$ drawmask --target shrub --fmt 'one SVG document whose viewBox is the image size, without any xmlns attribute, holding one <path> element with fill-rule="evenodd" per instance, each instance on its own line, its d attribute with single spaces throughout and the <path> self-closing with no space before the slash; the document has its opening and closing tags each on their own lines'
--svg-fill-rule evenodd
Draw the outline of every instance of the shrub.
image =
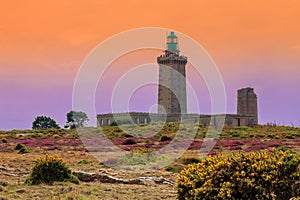
<svg viewBox="0 0 300 200">
<path fill-rule="evenodd" d="M 8 142 L 7 139 L 3 138 L 2 141 L 2 143 L 7 143 Z"/>
<path fill-rule="evenodd" d="M 24 145 L 20 143 L 19 143 L 15 146 L 15 150 L 16 150 L 20 151 L 17 153 L 21 154 L 30 153 L 30 152 L 25 145 Z"/>
<path fill-rule="evenodd" d="M 114 121 L 109 125 L 112 126 L 118 126 L 117 122 L 115 121 Z"/>
<path fill-rule="evenodd" d="M 48 184 L 53 184 L 55 181 L 62 182 L 68 181 L 74 183 L 78 184 L 79 182 L 78 178 L 72 174 L 71 170 L 67 167 L 65 161 L 64 163 L 62 159 L 55 155 L 55 156 L 46 155 L 45 157 L 42 157 L 36 160 L 36 163 L 31 172 L 30 176 L 26 179 L 25 183 L 31 185 L 35 185 L 43 183 Z"/>
<path fill-rule="evenodd" d="M 131 138 L 129 138 L 125 139 L 122 143 L 122 145 L 132 145 L 137 143 L 135 139 Z"/>
<path fill-rule="evenodd" d="M 209 156 L 204 159 L 199 163 L 190 165 L 179 173 L 180 175 L 177 181 L 178 198 L 181 199 L 289 199 L 300 194 L 300 160 L 299 155 L 289 150 L 284 151 L 280 150 L 277 150 L 272 153 L 262 152 L 242 153 L 234 154 L 228 157 L 222 155 L 218 155 L 213 157 Z"/>
<path fill-rule="evenodd" d="M 135 137 L 127 133 L 125 133 L 124 136 L 126 138 L 130 138 Z"/>
<path fill-rule="evenodd" d="M 165 168 L 166 171 L 174 172 L 175 170 L 173 166 L 168 166 L 166 167 Z"/>
<path fill-rule="evenodd" d="M 21 148 L 18 152 L 20 154 L 30 153 L 30 152 L 25 146 Z"/>
<path fill-rule="evenodd" d="M 182 162 L 185 166 L 186 165 L 194 163 L 198 163 L 201 161 L 197 158 L 191 157 L 184 157 L 180 159 L 182 159 L 181 163 Z"/>
<path fill-rule="evenodd" d="M 89 164 L 90 162 L 86 160 L 81 160 L 77 163 L 80 164 Z"/>
<path fill-rule="evenodd" d="M 160 141 L 163 142 L 167 141 L 171 141 L 172 139 L 170 136 L 164 135 L 162 137 L 161 135 Z"/>
<path fill-rule="evenodd" d="M 15 146 L 15 150 L 20 150 L 23 146 L 24 148 L 24 145 L 20 143 L 19 143 Z"/>
</svg>

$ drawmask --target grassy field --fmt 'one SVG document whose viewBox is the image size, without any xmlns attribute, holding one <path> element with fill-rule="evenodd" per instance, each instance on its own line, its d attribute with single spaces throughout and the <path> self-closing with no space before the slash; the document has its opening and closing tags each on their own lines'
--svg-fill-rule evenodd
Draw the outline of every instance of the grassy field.
<svg viewBox="0 0 300 200">
<path fill-rule="evenodd" d="M 176 190 L 175 185 L 159 183 L 149 181 L 141 184 L 103 183 L 99 181 L 87 182 L 82 182 L 78 185 L 70 183 L 55 183 L 52 185 L 43 185 L 33 186 L 25 185 L 24 182 L 35 163 L 33 161 L 46 154 L 52 155 L 56 154 L 66 162 L 72 171 L 81 171 L 95 173 L 103 173 L 121 179 L 132 179 L 140 177 L 159 177 L 175 182 L 179 171 L 190 163 L 200 161 L 199 155 L 201 146 L 209 143 L 203 143 L 204 138 L 210 138 L 210 142 L 216 143 L 208 155 L 212 155 L 222 154 L 227 155 L 235 152 L 266 151 L 274 151 L 275 148 L 290 148 L 300 154 L 300 128 L 277 126 L 257 126 L 253 128 L 246 127 L 230 128 L 224 128 L 219 138 L 214 137 L 210 137 L 207 128 L 193 127 L 181 127 L 183 136 L 176 138 L 176 133 L 180 126 L 176 123 L 168 123 L 163 126 L 160 124 L 141 125 L 138 130 L 132 125 L 124 125 L 120 128 L 115 126 L 107 127 L 103 128 L 104 134 L 116 145 L 121 149 L 131 152 L 145 153 L 146 152 L 154 152 L 171 143 L 172 140 L 176 140 L 179 145 L 183 144 L 184 138 L 184 134 L 189 135 L 195 135 L 188 149 L 180 158 L 161 169 L 153 171 L 149 170 L 133 173 L 113 169 L 108 167 L 91 155 L 89 151 L 95 153 L 106 150 L 97 143 L 97 136 L 102 132 L 98 129 L 89 127 L 82 129 L 80 138 L 76 130 L 55 129 L 43 130 L 22 130 L 0 131 L 0 200 L 3 199 L 176 199 Z M 20 143 L 26 146 L 30 153 L 20 154 L 14 147 Z M 91 141 L 90 146 L 82 145 L 81 137 L 86 137 Z M 131 163 L 133 167 L 135 163 Z M 129 160 L 129 163 L 134 161 Z"/>
</svg>

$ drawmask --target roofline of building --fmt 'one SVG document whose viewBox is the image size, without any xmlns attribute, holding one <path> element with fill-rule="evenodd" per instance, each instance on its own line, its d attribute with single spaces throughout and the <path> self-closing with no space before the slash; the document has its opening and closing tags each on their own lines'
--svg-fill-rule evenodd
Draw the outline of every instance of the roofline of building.
<svg viewBox="0 0 300 200">
<path fill-rule="evenodd" d="M 168 116 L 179 116 L 177 115 L 186 116 L 200 116 L 200 118 L 203 117 L 214 117 L 223 116 L 240 117 L 255 117 L 255 115 L 247 115 L 229 114 L 203 114 L 191 113 L 188 113 L 184 114 L 168 114 Z M 110 117 L 114 115 L 122 115 L 126 116 L 132 114 L 149 115 L 163 116 L 167 114 L 150 113 L 146 112 L 121 112 L 119 113 L 111 113 L 97 114 L 97 117 Z"/>
</svg>

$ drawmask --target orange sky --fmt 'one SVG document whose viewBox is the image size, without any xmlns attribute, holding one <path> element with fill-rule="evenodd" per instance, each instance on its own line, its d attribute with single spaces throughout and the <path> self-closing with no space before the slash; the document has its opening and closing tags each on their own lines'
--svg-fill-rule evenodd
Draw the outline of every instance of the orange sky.
<svg viewBox="0 0 300 200">
<path fill-rule="evenodd" d="M 233 0 L 184 0 L 163 1 L 159 0 L 69 0 L 49 0 L 45 1 L 35 0 L 13 0 L 0 2 L 0 86 L 7 89 L 12 85 L 33 88 L 38 88 L 44 86 L 72 86 L 77 71 L 84 58 L 98 44 L 109 37 L 125 30 L 149 26 L 160 27 L 179 31 L 193 38 L 205 48 L 215 61 L 224 77 L 225 86 L 233 88 L 229 92 L 234 97 L 236 88 L 249 84 L 255 86 L 258 91 L 275 90 L 275 83 L 282 82 L 288 87 L 298 85 L 299 81 L 300 45 L 300 1 L 296 0 L 283 1 L 279 0 L 253 0 L 249 1 Z"/>
<path fill-rule="evenodd" d="M 2 1 L 0 11 L 0 29 L 1 61 L 10 60 L 12 56 L 18 55 L 19 60 L 42 62 L 46 60 L 54 62 L 60 60 L 68 61 L 77 58 L 79 62 L 95 45 L 112 35 L 128 29 L 147 26 L 158 26 L 177 30 L 191 36 L 204 46 L 211 54 L 220 59 L 229 59 L 233 56 L 249 56 L 249 54 L 258 53 L 272 49 L 275 55 L 277 49 L 285 48 L 284 53 L 297 54 L 300 49 L 300 29 L 298 25 L 300 16 L 300 1 L 281 1 L 277 0 L 269 1 L 229 1 L 204 1 L 190 0 L 182 1 L 128 0 L 124 1 L 114 0 L 88 0 L 66 1 L 62 0 L 56 1 L 17 1 Z"/>
<path fill-rule="evenodd" d="M 95 46 L 112 35 L 133 28 L 152 26 L 167 28 L 179 31 L 191 37 L 201 44 L 213 58 L 223 74 L 228 76 L 228 81 L 231 81 L 232 71 L 236 70 L 246 63 L 252 68 L 244 72 L 255 76 L 258 70 L 264 73 L 271 70 L 279 75 L 294 75 L 299 72 L 298 67 L 295 63 L 299 63 L 300 43 L 300 1 L 281 1 L 277 0 L 267 1 L 243 1 L 237 0 L 219 1 L 215 0 L 209 1 L 185 0 L 187 1 L 133 0 L 120 1 L 114 0 L 92 0 L 86 1 L 82 0 L 72 1 L 59 0 L 45 1 L 19 1 L 2 1 L 0 12 L 0 61 L 0 76 L 14 76 L 21 77 L 23 82 L 32 85 L 36 84 L 34 80 L 39 76 L 41 81 L 47 83 L 45 74 L 73 79 L 82 61 Z M 287 61 L 293 64 L 283 67 Z M 65 77 L 66 73 L 73 76 Z M 274 62 L 280 66 L 273 66 Z"/>
</svg>

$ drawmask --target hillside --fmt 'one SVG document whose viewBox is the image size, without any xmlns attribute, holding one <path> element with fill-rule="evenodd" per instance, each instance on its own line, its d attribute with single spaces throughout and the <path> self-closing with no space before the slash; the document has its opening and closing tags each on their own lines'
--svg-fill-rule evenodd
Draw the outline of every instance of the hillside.
<svg viewBox="0 0 300 200">
<path fill-rule="evenodd" d="M 103 150 L 102 146 L 96 145 L 88 147 L 82 144 L 81 137 L 92 137 L 93 141 L 97 141 L 96 136 L 100 133 L 99 129 L 88 127 L 80 130 L 80 137 L 75 130 L 56 129 L 42 130 L 22 130 L 0 131 L 0 199 L 162 199 L 176 199 L 176 189 L 174 184 L 178 175 L 178 172 L 190 163 L 199 161 L 199 151 L 208 132 L 206 128 L 197 127 L 192 129 L 185 127 L 180 129 L 186 133 L 195 133 L 195 137 L 188 149 L 180 158 L 159 170 L 147 170 L 134 173 L 113 169 L 108 167 L 91 155 L 89 151 L 96 153 Z M 288 148 L 300 153 L 300 128 L 277 126 L 258 126 L 254 128 L 244 127 L 233 128 L 224 128 L 224 129 L 218 140 L 211 137 L 211 141 L 217 142 L 209 154 L 213 156 L 219 154 L 228 155 L 235 152 L 267 151 L 272 152 L 276 148 Z M 104 134 L 116 145 L 121 149 L 138 153 L 154 152 L 169 144 L 175 136 L 179 127 L 177 123 L 168 123 L 162 127 L 160 131 L 156 132 L 160 126 L 160 124 L 141 125 L 142 131 L 132 132 L 133 128 L 131 125 L 122 125 L 129 132 L 125 132 L 116 126 L 104 127 Z M 32 186 L 24 185 L 25 180 L 35 163 L 33 161 L 46 154 L 52 155 L 56 154 L 64 160 L 73 172 L 84 172 L 105 175 L 121 181 L 110 182 L 101 180 L 88 182 L 82 182 L 78 185 L 70 183 L 56 183 L 50 186 L 46 185 Z M 20 154 L 14 147 L 20 143 L 26 146 L 30 153 Z M 128 163 L 134 167 L 136 160 L 127 159 Z M 138 161 L 145 161 L 145 167 L 150 163 L 146 160 L 141 156 Z M 128 182 L 128 180 L 137 180 L 135 179 L 143 180 L 135 182 Z M 182 144 L 179 139 L 178 144 Z"/>
</svg>

